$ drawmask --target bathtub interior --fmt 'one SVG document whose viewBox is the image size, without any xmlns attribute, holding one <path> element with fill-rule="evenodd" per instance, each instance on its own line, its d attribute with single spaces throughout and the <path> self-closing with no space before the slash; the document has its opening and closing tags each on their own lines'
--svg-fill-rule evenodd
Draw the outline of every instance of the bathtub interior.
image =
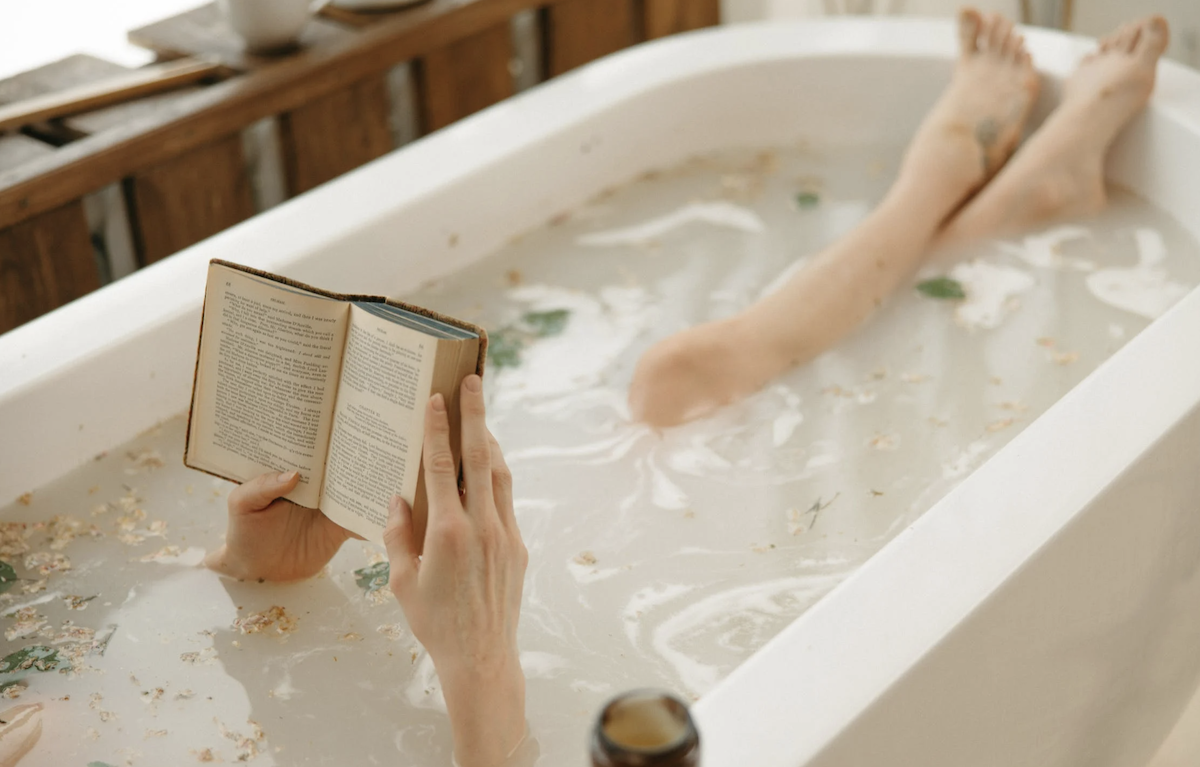
<svg viewBox="0 0 1200 767">
<path fill-rule="evenodd" d="M 382 292 L 408 294 L 422 285 L 468 267 L 499 248 L 512 236 L 545 221 L 548 215 L 575 208 L 606 187 L 625 181 L 650 167 L 668 166 L 700 153 L 728 146 L 793 146 L 799 138 L 818 146 L 899 145 L 917 123 L 950 74 L 945 51 L 893 57 L 829 55 L 803 60 L 745 63 L 688 77 L 668 88 L 648 88 L 620 104 L 596 109 L 584 119 L 568 108 L 535 141 L 518 142 L 489 163 L 478 134 L 487 132 L 489 120 L 553 116 L 542 112 L 538 92 L 507 103 L 436 137 L 425 152 L 401 152 L 311 196 L 265 216 L 255 225 L 226 234 L 190 252 L 177 264 L 129 283 L 129 295 L 172 284 L 174 301 L 147 305 L 154 322 L 131 319 L 125 336 L 111 339 L 100 359 L 89 360 L 88 399 L 97 395 L 114 397 L 112 413 L 98 413 L 94 405 L 75 409 L 65 404 L 68 391 L 83 391 L 77 376 L 55 375 L 44 358 L 21 364 L 22 386 L 9 390 L 2 405 L 18 425 L 17 433 L 35 435 L 34 420 L 50 413 L 58 422 L 36 439 L 32 459 L 6 452 L 3 487 L 9 498 L 64 473 L 68 462 L 114 447 L 137 431 L 177 413 L 187 400 L 199 280 L 204 260 L 218 255 L 285 271 L 290 275 L 335 289 L 357 289 L 365 274 Z M 1114 157 L 1113 178 L 1177 216 L 1196 192 L 1184 193 L 1183 173 L 1200 161 L 1194 149 L 1145 163 L 1147 147 L 1190 146 L 1187 130 L 1168 111 L 1156 111 L 1133 128 Z M 911 675 L 931 686 L 901 696 L 899 704 L 882 697 L 874 711 L 895 712 L 936 687 L 930 679 L 955 679 L 969 660 L 976 662 L 983 639 L 970 633 L 967 625 L 954 637 L 966 648 L 937 655 L 951 672 L 926 671 L 922 666 Z M 699 706 L 715 732 L 717 753 L 728 755 L 733 730 L 715 713 L 744 700 L 753 668 L 735 678 L 730 694 L 719 689 Z M 617 58 L 544 89 L 568 101 L 585 98 L 589 78 L 598 86 L 626 76 L 637 56 Z M 794 759 L 797 739 L 814 753 L 821 737 L 832 737 L 828 723 L 792 740 L 762 763 L 802 763 Z M 888 740 L 846 736 L 815 763 L 844 764 L 839 748 L 868 748 Z M 255 596 L 213 594 L 223 613 L 202 619 L 228 626 L 233 601 L 250 609 Z M 873 721 L 868 716 L 855 723 L 875 733 L 918 732 L 911 721 Z M 169 423 L 133 450 L 161 449 L 178 437 Z M 74 308 L 76 320 L 107 308 L 105 296 Z M 320 207 L 336 225 L 297 226 Z M 851 26 L 860 45 L 882 34 L 873 26 Z M 173 474 L 160 502 L 175 500 L 185 482 Z M 445 740 L 430 715 L 413 726 L 432 732 L 422 736 Z M 310 677 L 310 684 L 331 688 L 337 678 L 329 670 Z M 126 457 L 98 463 L 117 475 L 130 468 Z M 873 82 L 887 85 L 867 92 L 851 89 L 849 83 Z M 668 44 L 644 53 L 652 65 L 656 56 L 668 57 Z M 332 655 L 333 634 L 315 641 Z M 458 150 L 466 156 L 448 169 L 445 159 Z M 987 627 L 1000 619 L 999 608 L 985 613 Z M 1060 40 L 1046 50 L 1059 58 L 1065 56 Z M 123 392 L 111 372 L 125 367 Z M 3 350 L 14 355 L 25 341 L 16 339 Z M 996 697 L 1005 702 L 1022 693 L 1014 689 Z M 429 177 L 434 180 L 421 187 L 407 179 Z M 1155 530 L 1180 522 L 1165 516 Z M 1040 591 L 1036 577 L 1021 592 Z M 1194 670 L 1171 667 L 1178 679 Z M 1047 562 L 1059 562 L 1053 551 L 1042 552 Z M 1082 539 L 1083 532 L 1062 535 L 1062 540 Z M 50 451 L 55 438 L 69 450 Z M 1180 567 L 1195 553 L 1180 551 Z M 928 706 L 954 699 L 953 695 L 930 700 Z M 93 485 L 78 484 L 71 492 L 83 493 Z M 353 592 L 342 577 L 335 588 Z M 1130 669 L 1130 685 L 1144 669 Z M 1128 502 L 1113 501 L 1116 516 Z M 369 631 L 374 617 L 359 616 Z M 39 412 L 38 401 L 56 406 Z M 745 712 L 761 711 L 761 706 L 746 706 Z M 227 652 L 237 653 L 232 636 Z M 195 578 L 195 573 L 181 573 L 178 578 Z M 251 701 L 238 702 L 249 713 Z"/>
</svg>

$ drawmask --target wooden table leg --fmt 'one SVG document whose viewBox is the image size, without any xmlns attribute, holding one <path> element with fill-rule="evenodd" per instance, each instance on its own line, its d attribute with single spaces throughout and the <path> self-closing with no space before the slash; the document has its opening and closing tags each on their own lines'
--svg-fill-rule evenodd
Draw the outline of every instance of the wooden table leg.
<svg viewBox="0 0 1200 767">
<path fill-rule="evenodd" d="M 720 0 L 644 0 L 644 20 L 645 36 L 647 40 L 655 39 L 682 32 L 718 25 L 720 21 Z"/>
<path fill-rule="evenodd" d="M 0 232 L 0 333 L 5 332 L 88 293 L 101 285 L 82 203 L 73 202 L 18 223 Z"/>
<path fill-rule="evenodd" d="M 137 174 L 126 180 L 127 195 L 141 262 L 148 265 L 248 218 L 255 212 L 239 133 L 180 155 L 152 169 Z"/>
<path fill-rule="evenodd" d="M 513 53 L 510 25 L 504 22 L 462 39 L 424 56 L 421 65 L 421 86 L 425 132 L 436 130 L 514 94 L 514 80 L 509 68 Z"/>
<path fill-rule="evenodd" d="M 280 117 L 280 132 L 289 192 L 294 195 L 304 192 L 387 153 L 393 148 L 388 124 L 389 106 L 385 75 L 381 74 L 356 83 L 344 90 L 315 100 Z"/>
<path fill-rule="evenodd" d="M 633 0 L 562 0 L 546 7 L 544 28 L 547 36 L 547 71 L 550 76 L 556 76 L 588 62 L 627 47 L 639 41 L 640 20 L 635 19 Z"/>
</svg>

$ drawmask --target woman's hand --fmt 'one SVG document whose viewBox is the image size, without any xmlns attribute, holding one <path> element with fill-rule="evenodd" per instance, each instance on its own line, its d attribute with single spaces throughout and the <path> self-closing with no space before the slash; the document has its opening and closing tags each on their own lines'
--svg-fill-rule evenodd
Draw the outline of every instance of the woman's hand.
<svg viewBox="0 0 1200 767">
<path fill-rule="evenodd" d="M 460 496 L 456 466 L 451 453 L 449 426 L 444 398 L 436 394 L 427 405 L 423 459 L 429 514 L 423 550 L 416 540 L 410 507 L 399 498 L 393 499 L 388 526 L 384 534 L 390 562 L 390 587 L 403 609 L 414 634 L 430 654 L 441 680 L 454 734 L 456 758 L 463 767 L 492 767 L 499 764 L 520 744 L 525 732 L 525 681 L 520 665 L 516 638 L 527 554 L 514 517 L 510 474 L 499 447 L 487 429 L 481 379 L 473 374 L 463 381 L 461 396 L 461 433 L 465 493 Z"/>
<path fill-rule="evenodd" d="M 42 716 L 43 706 L 39 703 L 15 706 L 0 713 L 0 767 L 15 767 L 28 752 L 37 744 L 42 732 Z"/>
<path fill-rule="evenodd" d="M 228 498 L 228 527 L 225 545 L 206 556 L 205 564 L 216 571 L 243 580 L 293 581 L 314 576 L 328 563 L 347 539 L 357 537 L 332 521 L 318 510 L 300 506 L 282 497 L 294 489 L 299 479 L 297 472 L 263 474 L 235 488 Z"/>
</svg>

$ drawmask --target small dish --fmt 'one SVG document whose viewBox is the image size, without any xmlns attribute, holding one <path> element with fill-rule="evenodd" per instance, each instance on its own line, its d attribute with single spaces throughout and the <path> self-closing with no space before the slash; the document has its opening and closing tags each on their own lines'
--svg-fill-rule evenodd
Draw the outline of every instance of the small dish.
<svg viewBox="0 0 1200 767">
<path fill-rule="evenodd" d="M 394 10 L 421 4 L 430 0 L 331 0 L 328 4 L 344 10 L 357 11 L 375 11 Z"/>
</svg>

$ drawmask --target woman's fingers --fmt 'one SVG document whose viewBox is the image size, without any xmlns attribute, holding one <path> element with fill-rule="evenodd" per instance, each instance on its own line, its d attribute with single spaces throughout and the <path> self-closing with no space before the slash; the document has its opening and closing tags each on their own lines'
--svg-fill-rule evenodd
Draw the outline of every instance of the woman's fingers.
<svg viewBox="0 0 1200 767">
<path fill-rule="evenodd" d="M 444 396 L 439 393 L 431 398 L 426 408 L 425 431 L 422 462 L 424 467 L 426 491 L 428 499 L 428 526 L 433 527 L 439 517 L 456 509 L 461 510 L 457 478 L 457 469 L 450 447 L 450 431 Z"/>
<path fill-rule="evenodd" d="M 463 470 L 466 487 L 467 511 L 475 515 L 492 513 L 490 499 L 492 480 L 491 448 L 486 423 L 486 417 L 481 378 L 473 374 L 462 380 L 460 397 Z"/>
<path fill-rule="evenodd" d="M 42 733 L 42 714 L 43 706 L 39 703 L 22 705 L 7 709 L 0 713 L 0 765 L 16 765 L 37 743 Z"/>
<path fill-rule="evenodd" d="M 398 600 L 403 604 L 415 584 L 418 568 L 418 554 L 421 548 L 415 538 L 411 509 L 405 501 L 398 496 L 394 496 L 389 505 L 389 518 L 383 537 L 389 560 L 389 587 Z"/>
<path fill-rule="evenodd" d="M 269 472 L 258 476 L 235 488 L 230 494 L 228 502 L 231 511 L 244 514 L 264 510 L 277 499 L 292 491 L 299 481 L 299 474 L 294 471 L 281 473 Z"/>
<path fill-rule="evenodd" d="M 515 518 L 512 494 L 512 476 L 504 458 L 498 442 L 490 432 L 486 433 L 490 445 L 492 473 L 491 482 L 493 499 L 500 520 L 503 525 L 519 535 Z"/>
<path fill-rule="evenodd" d="M 492 449 L 493 483 L 493 494 L 500 522 L 509 534 L 512 545 L 509 555 L 519 570 L 516 592 L 513 596 L 516 611 L 519 612 L 521 581 L 528 564 L 528 554 L 515 515 L 512 491 L 512 477 L 497 441 L 489 432 L 489 438 Z M 519 616 L 514 614 L 512 618 L 514 627 Z"/>
</svg>

